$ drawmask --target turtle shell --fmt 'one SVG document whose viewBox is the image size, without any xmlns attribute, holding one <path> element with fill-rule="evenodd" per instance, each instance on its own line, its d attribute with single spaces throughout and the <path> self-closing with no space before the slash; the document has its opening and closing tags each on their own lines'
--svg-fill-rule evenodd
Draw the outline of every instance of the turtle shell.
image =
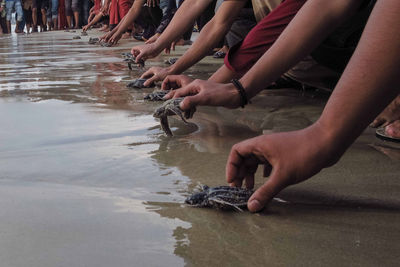
<svg viewBox="0 0 400 267">
<path fill-rule="evenodd" d="M 95 44 L 99 42 L 99 38 L 95 37 L 96 38 L 91 38 L 90 36 L 88 43 L 91 44 Z"/>
<path fill-rule="evenodd" d="M 146 88 L 150 88 L 155 86 L 155 84 L 153 83 L 148 86 L 144 86 L 144 84 L 147 79 L 143 79 L 139 78 L 140 79 L 136 79 L 129 83 L 127 85 L 128 88 L 135 88 L 139 89 Z"/>
<path fill-rule="evenodd" d="M 146 95 L 144 98 L 145 100 L 152 101 L 164 101 L 163 97 L 170 91 L 164 90 L 158 90 L 156 91 L 155 91 Z"/>
<path fill-rule="evenodd" d="M 231 210 L 242 211 L 247 208 L 247 202 L 250 197 L 253 193 L 253 190 L 235 187 L 225 186 L 212 187 L 204 186 L 202 192 L 195 193 L 188 197 L 185 201 L 187 204 L 198 207 L 204 207 L 220 209 L 225 210 Z"/>
</svg>

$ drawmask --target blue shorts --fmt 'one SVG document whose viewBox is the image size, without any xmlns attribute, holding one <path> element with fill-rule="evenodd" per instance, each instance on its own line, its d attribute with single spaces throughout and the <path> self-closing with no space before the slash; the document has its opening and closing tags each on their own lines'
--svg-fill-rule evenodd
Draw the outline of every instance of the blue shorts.
<svg viewBox="0 0 400 267">
<path fill-rule="evenodd" d="M 15 9 L 18 23 L 19 21 L 20 23 L 23 19 L 23 12 L 21 2 L 20 0 L 9 0 L 11 1 L 6 1 L 6 19 L 7 21 L 11 21 L 12 14 L 14 7 Z"/>
</svg>

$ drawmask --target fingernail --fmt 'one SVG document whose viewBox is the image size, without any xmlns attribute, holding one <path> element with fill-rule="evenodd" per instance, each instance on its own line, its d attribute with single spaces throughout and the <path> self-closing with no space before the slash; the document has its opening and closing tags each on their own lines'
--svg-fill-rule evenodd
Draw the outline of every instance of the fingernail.
<svg viewBox="0 0 400 267">
<path fill-rule="evenodd" d="M 252 200 L 248 203 L 248 207 L 251 212 L 256 212 L 262 209 L 262 206 L 260 202 L 257 199 L 253 199 L 255 200 Z"/>
</svg>

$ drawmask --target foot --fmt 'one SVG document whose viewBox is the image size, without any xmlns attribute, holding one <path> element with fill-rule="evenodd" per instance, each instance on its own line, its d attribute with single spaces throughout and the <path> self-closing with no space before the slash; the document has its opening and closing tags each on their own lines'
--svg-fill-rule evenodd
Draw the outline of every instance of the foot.
<svg viewBox="0 0 400 267">
<path fill-rule="evenodd" d="M 400 120 L 397 120 L 392 123 L 391 123 L 385 127 L 385 134 L 390 137 L 398 139 L 400 139 Z"/>
<path fill-rule="evenodd" d="M 378 116 L 370 125 L 370 126 L 375 128 L 378 127 L 384 127 L 395 121 L 400 120 L 400 95 L 398 95 Z"/>
<path fill-rule="evenodd" d="M 123 39 L 127 39 L 131 38 L 131 32 L 127 32 L 123 34 L 121 38 Z"/>
<path fill-rule="evenodd" d="M 103 25 L 99 30 L 100 31 L 104 31 L 102 32 L 108 31 L 109 27 L 108 25 Z"/>
</svg>

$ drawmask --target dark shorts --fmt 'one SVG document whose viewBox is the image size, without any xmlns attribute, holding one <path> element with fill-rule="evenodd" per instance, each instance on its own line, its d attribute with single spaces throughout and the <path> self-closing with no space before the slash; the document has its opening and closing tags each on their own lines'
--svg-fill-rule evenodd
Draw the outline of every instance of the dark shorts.
<svg viewBox="0 0 400 267">
<path fill-rule="evenodd" d="M 307 0 L 284 0 L 277 8 L 272 11 L 251 30 L 244 40 L 231 48 L 225 58 L 224 62 L 227 68 L 236 73 L 242 75 L 244 75 L 273 44 L 278 38 Z"/>
<path fill-rule="evenodd" d="M 49 6 L 49 0 L 33 0 L 32 8 L 43 9 L 47 10 Z"/>
<path fill-rule="evenodd" d="M 23 9 L 23 11 L 25 19 L 25 23 L 27 24 L 31 24 L 33 23 L 32 16 L 32 12 L 31 8 L 27 9 Z"/>
<path fill-rule="evenodd" d="M 226 56 L 224 62 L 227 68 L 240 75 L 244 75 L 273 44 L 277 39 L 307 0 L 285 0 L 275 9 L 257 24 L 250 32 L 242 42 L 232 47 Z M 319 46 L 310 54 L 316 62 L 328 68 L 337 72 L 342 72 L 350 59 L 357 45 L 363 30 L 376 1 L 377 0 L 365 0 L 357 13 L 350 18 L 347 22 L 340 26 Z"/>
</svg>

